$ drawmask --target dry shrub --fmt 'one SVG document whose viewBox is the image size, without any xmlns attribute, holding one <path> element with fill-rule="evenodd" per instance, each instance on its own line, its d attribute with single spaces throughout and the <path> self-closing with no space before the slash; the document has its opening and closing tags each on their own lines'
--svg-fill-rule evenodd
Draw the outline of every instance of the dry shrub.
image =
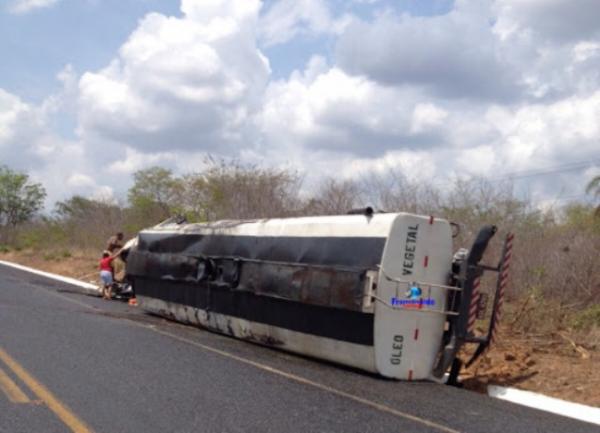
<svg viewBox="0 0 600 433">
<path fill-rule="evenodd" d="M 281 217 L 303 215 L 344 214 L 350 209 L 370 205 L 377 209 L 436 215 L 461 224 L 461 232 L 455 240 L 456 248 L 470 245 L 480 228 L 486 224 L 496 224 L 500 229 L 485 259 L 488 264 L 497 263 L 503 236 L 509 231 L 516 233 L 509 296 L 516 304 L 514 325 L 525 330 L 568 327 L 577 315 L 600 302 L 600 220 L 592 206 L 574 205 L 542 211 L 526 199 L 517 198 L 510 183 L 488 181 L 484 179 L 459 180 L 437 187 L 432 184 L 411 181 L 398 171 L 367 175 L 351 180 L 324 179 L 312 194 L 301 194 L 302 178 L 293 170 L 244 165 L 235 161 L 208 159 L 204 170 L 178 177 L 168 170 L 156 166 L 136 173 L 129 196 L 130 204 L 126 207 L 117 204 L 74 197 L 58 204 L 55 216 L 43 218 L 21 227 L 19 237 L 20 246 L 53 249 L 55 254 L 74 248 L 102 249 L 107 238 L 115 232 L 124 228 L 131 234 L 142 228 L 158 223 L 162 218 L 175 213 L 185 214 L 192 221 Z"/>
<path fill-rule="evenodd" d="M 295 171 L 273 168 L 267 168 L 251 165 L 244 165 L 236 161 L 209 160 L 209 167 L 203 172 L 195 175 L 191 178 L 196 180 L 196 185 L 202 188 L 193 190 L 197 197 L 198 201 L 204 205 L 207 220 L 228 219 L 247 219 L 291 216 L 297 212 L 298 202 L 298 195 L 301 184 L 301 178 Z"/>
<path fill-rule="evenodd" d="M 358 207 L 361 201 L 361 190 L 359 186 L 356 182 L 349 180 L 342 181 L 331 178 L 326 178 L 320 184 L 313 197 L 309 198 L 303 208 L 302 213 L 306 215 L 334 215 L 345 214 L 350 210 Z"/>
</svg>

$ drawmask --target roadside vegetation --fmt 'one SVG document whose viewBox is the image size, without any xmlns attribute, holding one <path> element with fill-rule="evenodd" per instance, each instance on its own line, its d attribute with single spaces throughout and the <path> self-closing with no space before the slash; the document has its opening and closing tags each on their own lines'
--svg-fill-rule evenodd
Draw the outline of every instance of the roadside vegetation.
<svg viewBox="0 0 600 433">
<path fill-rule="evenodd" d="M 349 209 L 369 205 L 381 211 L 404 211 L 443 217 L 462 225 L 455 246 L 469 246 L 479 228 L 485 224 L 495 224 L 501 230 L 486 261 L 494 264 L 500 250 L 502 236 L 509 230 L 515 233 L 510 289 L 502 325 L 503 342 L 498 345 L 503 350 L 489 356 L 475 368 L 478 374 L 493 380 L 515 383 L 546 374 L 533 357 L 536 352 L 541 356 L 565 355 L 574 370 L 578 364 L 583 371 L 599 359 L 600 349 L 600 207 L 575 202 L 541 208 L 530 201 L 515 197 L 511 182 L 493 182 L 485 179 L 457 180 L 449 184 L 428 184 L 412 182 L 398 172 L 371 175 L 351 180 L 326 178 L 313 188 L 303 187 L 304 179 L 294 170 L 254 166 L 210 159 L 204 171 L 177 176 L 167 168 L 155 167 L 135 172 L 126 203 L 100 201 L 78 196 L 56 203 L 53 209 L 40 212 L 46 194 L 42 185 L 31 182 L 26 174 L 0 167 L 0 257 L 80 277 L 94 278 L 98 256 L 110 235 L 122 230 L 128 237 L 175 214 L 184 215 L 190 222 L 311 215 L 345 214 Z M 600 396 L 592 397 L 600 382 L 577 385 L 584 391 L 574 391 L 568 398 L 600 405 Z M 600 175 L 581 189 L 600 201 Z M 512 363 L 516 366 L 512 371 L 505 366 Z M 501 363 L 504 370 L 493 369 Z"/>
</svg>

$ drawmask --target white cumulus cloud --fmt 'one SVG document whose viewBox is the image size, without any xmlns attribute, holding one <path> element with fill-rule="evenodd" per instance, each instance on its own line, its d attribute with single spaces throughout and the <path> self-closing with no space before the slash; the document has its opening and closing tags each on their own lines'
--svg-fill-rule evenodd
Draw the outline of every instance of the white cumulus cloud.
<svg viewBox="0 0 600 433">
<path fill-rule="evenodd" d="M 575 2 L 568 0 L 498 0 L 494 4 L 498 18 L 497 28 L 504 36 L 514 33 L 529 33 L 534 34 L 544 41 L 555 43 L 564 43 L 598 37 L 600 33 L 600 5 L 597 0 L 579 0 Z"/>
<path fill-rule="evenodd" d="M 268 61 L 256 47 L 256 24 L 260 3 L 256 0 L 222 1 L 187 1 L 182 2 L 183 18 L 169 17 L 154 13 L 146 16 L 119 51 L 119 55 L 104 70 L 84 73 L 79 82 L 80 132 L 84 138 L 99 136 L 133 148 L 156 151 L 167 147 L 171 149 L 193 149 L 225 152 L 243 141 L 249 118 L 259 107 L 270 71 Z"/>
<path fill-rule="evenodd" d="M 280 0 L 273 3 L 261 17 L 259 31 L 260 37 L 266 46 L 281 44 L 301 35 L 317 36 L 323 34 L 339 34 L 353 20 L 349 14 L 343 14 L 338 17 L 333 14 L 328 3 L 323 0 Z"/>
<path fill-rule="evenodd" d="M 45 181 L 55 197 L 76 193 L 123 195 L 131 181 L 131 172 L 153 165 L 163 165 L 180 172 L 201 169 L 206 153 L 257 163 L 300 168 L 309 183 L 322 176 L 349 177 L 395 169 L 414 179 L 421 178 L 444 184 L 451 177 L 481 175 L 497 178 L 511 172 L 557 166 L 569 161 L 590 161 L 590 170 L 529 180 L 530 192 L 547 197 L 565 189 L 581 192 L 600 156 L 600 37 L 596 27 L 598 3 L 584 0 L 573 11 L 567 0 L 500 0 L 493 2 L 456 1 L 449 13 L 428 17 L 396 12 L 374 6 L 378 12 L 358 18 L 346 16 L 344 7 L 318 0 L 282 1 L 264 4 L 256 0 L 182 0 L 180 17 L 151 13 L 142 18 L 106 67 L 78 75 L 68 66 L 59 74 L 65 90 L 36 106 L 0 89 L 0 159 L 18 167 L 30 167 L 35 177 Z M 327 41 L 328 54 L 314 55 L 303 69 L 274 80 L 269 61 L 259 48 L 284 44 L 306 36 Z M 57 137 L 49 120 L 59 110 L 76 110 L 78 126 L 75 139 Z"/>
<path fill-rule="evenodd" d="M 521 85 L 518 72 L 499 39 L 493 34 L 490 22 L 493 18 L 492 11 L 482 2 L 457 2 L 455 9 L 444 15 L 430 16 L 415 16 L 390 12 L 379 15 L 372 21 L 356 21 L 347 27 L 337 43 L 337 61 L 344 70 L 352 74 L 365 75 L 378 82 L 392 86 L 408 85 L 421 87 L 441 98 L 463 98 L 508 101 L 518 98 L 521 92 Z"/>
<path fill-rule="evenodd" d="M 25 116 L 30 109 L 28 105 L 23 102 L 15 95 L 13 95 L 0 88 L 0 146 L 5 145 L 15 134 L 19 120 Z"/>
<path fill-rule="evenodd" d="M 50 7 L 56 4 L 62 0 L 13 0 L 9 5 L 8 9 L 11 13 L 18 14 L 23 14 L 28 13 L 34 10 L 39 9 Z"/>
</svg>

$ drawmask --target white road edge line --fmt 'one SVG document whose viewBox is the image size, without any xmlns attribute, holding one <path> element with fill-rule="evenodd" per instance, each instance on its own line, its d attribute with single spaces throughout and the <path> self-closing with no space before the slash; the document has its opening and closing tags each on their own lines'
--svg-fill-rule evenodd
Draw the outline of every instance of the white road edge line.
<svg viewBox="0 0 600 433">
<path fill-rule="evenodd" d="M 537 409 L 595 424 L 600 425 L 600 408 L 585 405 L 571 402 L 559 399 L 528 391 L 493 385 L 488 385 L 488 395 L 497 398 L 515 403 Z"/>
<path fill-rule="evenodd" d="M 315 382 L 309 379 L 274 368 L 265 364 L 250 360 L 222 350 L 196 342 L 192 340 L 182 337 L 157 329 L 153 326 L 142 324 L 132 321 L 135 324 L 160 334 L 194 346 L 249 365 L 267 372 L 281 376 L 293 381 L 314 387 L 322 390 L 354 401 L 381 411 L 425 425 L 447 433 L 462 433 L 459 431 L 451 428 L 417 416 L 397 410 L 388 406 L 383 405 L 328 386 Z M 0 260 L 0 265 L 4 265 L 77 286 L 88 289 L 98 290 L 97 286 L 74 279 L 43 271 L 10 262 Z M 72 299 L 64 298 L 70 301 Z"/>
<path fill-rule="evenodd" d="M 57 274 L 47 272 L 38 270 L 37 269 L 10 262 L 0 260 L 0 265 L 3 265 L 38 275 L 48 278 L 63 282 L 83 288 L 88 290 L 92 290 L 95 292 L 99 292 L 99 287 L 96 285 L 78 280 L 74 278 L 62 276 Z"/>
<path fill-rule="evenodd" d="M 560 415 L 600 425 L 600 409 L 593 407 L 545 396 L 541 394 L 493 385 L 488 385 L 488 392 L 489 396 Z M 450 433 L 459 433 L 458 431 L 447 427 L 391 408 L 315 382 L 308 379 L 285 372 L 257 362 L 246 359 L 230 353 L 165 332 L 149 326 L 143 326 L 156 332 L 204 349 L 254 366 L 260 369 L 283 376 L 295 381 L 316 387 L 367 405 L 382 411 L 394 414 L 429 426 Z M 98 286 L 75 279 L 47 272 L 10 262 L 0 260 L 0 265 L 6 266 L 21 270 L 97 292 Z"/>
</svg>

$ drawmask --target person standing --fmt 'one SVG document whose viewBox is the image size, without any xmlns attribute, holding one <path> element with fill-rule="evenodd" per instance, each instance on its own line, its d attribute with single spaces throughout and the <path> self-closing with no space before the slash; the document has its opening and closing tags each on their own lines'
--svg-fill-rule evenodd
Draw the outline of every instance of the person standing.
<svg viewBox="0 0 600 433">
<path fill-rule="evenodd" d="M 119 232 L 114 235 L 110 237 L 107 243 L 106 251 L 107 251 L 111 254 L 115 253 L 114 252 L 123 248 L 123 242 L 124 236 L 122 232 Z"/>
<path fill-rule="evenodd" d="M 108 251 L 104 251 L 101 259 L 99 263 L 100 273 L 100 278 L 103 285 L 102 290 L 103 298 L 107 299 L 111 299 L 112 290 L 112 286 L 114 281 L 114 275 L 113 262 L 120 252 L 118 249 L 112 256 Z"/>
<path fill-rule="evenodd" d="M 122 249 L 124 245 L 124 236 L 122 232 L 119 232 L 112 236 L 111 236 L 107 242 L 106 249 L 109 253 L 111 255 L 118 251 Z M 112 264 L 113 268 L 113 277 L 115 281 L 121 282 L 125 275 L 125 263 L 117 256 Z"/>
</svg>

